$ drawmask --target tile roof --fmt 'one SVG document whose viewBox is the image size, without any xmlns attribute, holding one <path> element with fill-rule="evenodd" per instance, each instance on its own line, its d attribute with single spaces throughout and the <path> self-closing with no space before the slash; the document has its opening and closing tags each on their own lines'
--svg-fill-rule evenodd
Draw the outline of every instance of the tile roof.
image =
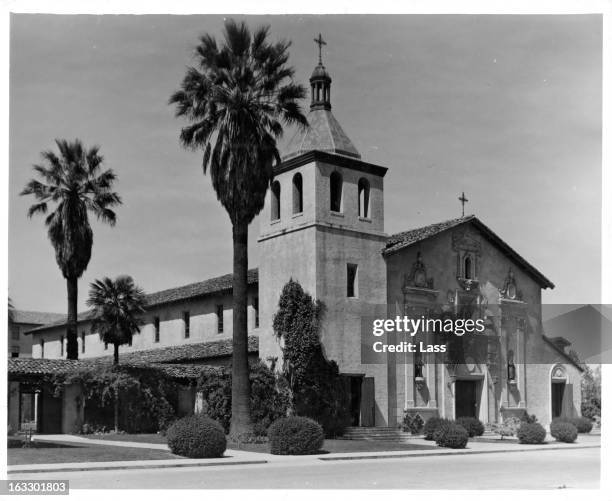
<svg viewBox="0 0 612 501">
<path fill-rule="evenodd" d="M 217 358 L 232 355 L 232 338 L 227 338 L 221 340 L 209 342 L 183 344 L 146 350 L 135 351 L 126 353 L 120 353 L 120 361 L 128 363 L 175 363 L 190 362 Z M 258 336 L 248 336 L 248 349 L 249 353 L 258 353 Z M 112 360 L 112 356 L 95 357 L 89 360 Z"/>
<path fill-rule="evenodd" d="M 13 317 L 13 323 L 20 324 L 24 324 L 43 325 L 64 319 L 67 316 L 64 314 L 45 312 L 18 310 L 16 309 L 12 311 Z"/>
<path fill-rule="evenodd" d="M 204 297 L 208 295 L 224 292 L 228 292 L 232 290 L 233 275 L 231 273 L 203 281 L 147 294 L 146 301 L 148 307 L 156 306 L 183 300 Z M 55 320 L 30 330 L 25 333 L 41 331 L 52 328 L 66 325 L 66 315 L 61 315 L 61 318 Z M 248 270 L 247 276 L 248 284 L 253 285 L 258 283 L 258 268 Z M 93 317 L 93 312 L 90 310 L 77 314 L 77 322 L 89 320 Z"/>
<path fill-rule="evenodd" d="M 463 217 L 429 225 L 411 230 L 395 234 L 388 237 L 386 245 L 383 251 L 383 255 L 389 255 L 400 250 L 432 237 L 445 231 L 468 222 L 472 224 L 507 256 L 514 261 L 529 274 L 544 288 L 554 288 L 554 284 L 523 258 L 503 240 L 497 235 L 474 215 L 471 215 Z"/>
<path fill-rule="evenodd" d="M 360 159 L 361 155 L 348 137 L 330 110 L 320 109 L 310 110 L 307 119 L 310 125 L 305 129 L 298 129 L 287 145 L 285 155 L 283 155 L 283 160 L 296 156 L 309 151 L 315 150 L 344 155 Z"/>
<path fill-rule="evenodd" d="M 160 369 L 172 378 L 197 378 L 203 370 L 214 370 L 208 366 L 186 362 L 203 362 L 225 356 L 230 356 L 232 352 L 232 339 L 226 339 L 212 342 L 175 346 L 120 354 L 120 364 L 129 367 L 148 367 Z M 30 376 L 50 374 L 64 374 L 76 369 L 83 368 L 108 367 L 113 364 L 113 356 L 106 356 L 77 360 L 24 358 L 8 358 L 8 374 L 12 376 Z M 258 337 L 250 336 L 248 341 L 249 353 L 258 353 Z"/>
</svg>

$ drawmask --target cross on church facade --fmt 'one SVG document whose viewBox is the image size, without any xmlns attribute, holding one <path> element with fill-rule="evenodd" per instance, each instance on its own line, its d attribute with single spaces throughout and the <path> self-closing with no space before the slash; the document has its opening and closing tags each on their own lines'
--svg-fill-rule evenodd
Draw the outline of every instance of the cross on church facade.
<svg viewBox="0 0 612 501">
<path fill-rule="evenodd" d="M 319 33 L 318 38 L 316 38 L 314 39 L 315 43 L 317 43 L 319 47 L 319 64 L 322 65 L 322 47 L 323 45 L 327 45 L 325 41 L 323 39 L 321 33 Z"/>
<path fill-rule="evenodd" d="M 465 215 L 465 203 L 469 201 L 465 196 L 464 192 L 463 191 L 461 197 L 458 198 L 459 201 L 461 201 L 462 207 L 462 217 L 466 216 Z"/>
</svg>

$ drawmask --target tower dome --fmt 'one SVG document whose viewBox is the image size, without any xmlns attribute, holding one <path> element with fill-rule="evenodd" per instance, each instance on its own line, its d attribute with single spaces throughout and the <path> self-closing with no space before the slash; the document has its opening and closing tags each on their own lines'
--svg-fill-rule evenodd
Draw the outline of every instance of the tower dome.
<svg viewBox="0 0 612 501">
<path fill-rule="evenodd" d="M 321 47 L 326 44 L 319 33 L 319 38 L 314 40 L 319 46 L 319 61 L 310 78 L 311 96 L 310 112 L 307 117 L 309 125 L 305 130 L 299 129 L 289 142 L 283 159 L 285 160 L 313 150 L 321 151 L 348 156 L 355 158 L 361 158 L 360 154 L 331 112 L 331 78 L 322 62 L 321 53 Z"/>
</svg>

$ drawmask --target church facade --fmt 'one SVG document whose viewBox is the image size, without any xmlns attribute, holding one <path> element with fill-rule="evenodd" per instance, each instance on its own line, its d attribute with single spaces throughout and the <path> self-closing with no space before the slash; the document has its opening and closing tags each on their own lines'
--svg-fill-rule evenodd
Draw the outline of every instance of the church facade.
<svg viewBox="0 0 612 501">
<path fill-rule="evenodd" d="M 384 179 L 388 169 L 365 161 L 331 112 L 331 77 L 320 62 L 311 76 L 310 127 L 296 133 L 277 169 L 263 209 L 259 239 L 260 268 L 249 273 L 249 331 L 251 354 L 269 362 L 282 359 L 282 349 L 271 327 L 283 286 L 292 278 L 326 306 L 320 329 L 325 356 L 337 362 L 350 395 L 353 426 L 399 426 L 405 414 L 418 414 L 424 419 L 435 415 L 451 418 L 474 415 L 486 423 L 499 422 L 503 417 L 528 412 L 547 425 L 557 415 L 580 415 L 580 367 L 566 353 L 567 344 L 544 336 L 541 317 L 541 290 L 555 286 L 475 216 L 466 216 L 387 236 L 384 225 Z M 121 353 L 145 353 L 153 360 L 158 352 L 190 347 L 201 356 L 181 354 L 180 363 L 228 362 L 228 351 L 210 357 L 211 344 L 231 338 L 231 276 L 226 276 L 148 295 L 146 326 Z M 461 359 L 450 359 L 439 353 L 386 353 L 381 363 L 365 363 L 363 355 L 364 317 L 374 313 L 390 318 L 400 315 L 430 316 L 440 311 L 456 312 L 468 308 L 475 315 L 488 316 L 485 349 L 477 356 L 466 352 Z M 64 358 L 64 321 L 31 330 L 33 358 Z M 80 358 L 104 357 L 110 354 L 90 327 L 88 313 L 79 316 Z"/>
</svg>

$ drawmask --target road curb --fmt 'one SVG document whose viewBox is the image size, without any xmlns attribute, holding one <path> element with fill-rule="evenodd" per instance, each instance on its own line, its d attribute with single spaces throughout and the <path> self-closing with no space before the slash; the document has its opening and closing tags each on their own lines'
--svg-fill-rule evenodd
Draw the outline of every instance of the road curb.
<svg viewBox="0 0 612 501">
<path fill-rule="evenodd" d="M 42 473 L 67 472 L 88 471 L 123 470 L 148 469 L 176 468 L 185 467 L 231 466 L 235 466 L 259 464 L 264 464 L 269 462 L 266 460 L 245 460 L 229 462 L 205 462 L 183 463 L 171 464 L 173 463 L 140 465 L 102 465 L 87 467 L 85 464 L 81 467 L 67 467 L 47 468 L 25 469 L 7 469 L 7 475 L 19 474 Z"/>
<path fill-rule="evenodd" d="M 318 459 L 322 461 L 342 461 L 359 460 L 382 459 L 408 458 L 412 457 L 445 456 L 471 455 L 480 454 L 489 454 L 513 452 L 551 451 L 554 450 L 571 450 L 584 449 L 601 448 L 601 445 L 584 445 L 586 446 L 566 447 L 548 447 L 524 448 L 513 450 L 498 450 L 476 451 L 441 452 L 402 454 L 371 455 L 355 456 L 327 457 L 319 457 Z"/>
</svg>

